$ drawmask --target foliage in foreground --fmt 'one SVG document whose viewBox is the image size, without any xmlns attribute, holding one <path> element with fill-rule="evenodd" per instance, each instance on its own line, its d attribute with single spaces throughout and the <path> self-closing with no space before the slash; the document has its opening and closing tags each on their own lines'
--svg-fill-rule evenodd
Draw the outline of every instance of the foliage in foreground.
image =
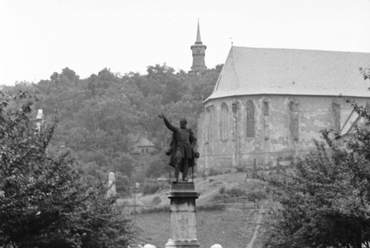
<svg viewBox="0 0 370 248">
<path fill-rule="evenodd" d="M 327 131 L 322 132 L 325 143 L 316 142 L 316 151 L 299 161 L 295 170 L 278 175 L 270 180 L 270 185 L 274 188 L 276 198 L 281 204 L 281 208 L 270 216 L 266 224 L 268 230 L 265 247 L 350 247 L 357 248 L 370 246 L 370 133 L 367 126 L 357 128 L 353 138 L 344 139 Z M 354 109 L 369 122 L 370 119 L 364 108 L 354 105 Z"/>
<path fill-rule="evenodd" d="M 133 235 L 130 220 L 124 217 L 114 205 L 115 199 L 106 199 L 105 195 L 106 189 L 100 184 L 88 185 L 84 181 L 81 172 L 74 169 L 76 167 L 74 161 L 66 151 L 58 154 L 47 150 L 56 126 L 56 120 L 49 126 L 44 126 L 40 131 L 36 130 L 31 117 L 33 100 L 27 93 L 21 92 L 17 96 L 11 97 L 2 94 L 0 100 L 0 227 L 0 245 L 12 244 L 18 247 L 113 247 L 119 245 L 126 246 Z"/>
</svg>

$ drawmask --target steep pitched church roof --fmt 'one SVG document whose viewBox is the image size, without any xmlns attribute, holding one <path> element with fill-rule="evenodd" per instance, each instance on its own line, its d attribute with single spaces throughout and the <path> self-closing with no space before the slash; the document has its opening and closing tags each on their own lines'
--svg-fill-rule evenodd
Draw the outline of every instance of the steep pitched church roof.
<svg viewBox="0 0 370 248">
<path fill-rule="evenodd" d="M 242 47 L 232 47 L 224 65 L 212 94 L 205 102 L 211 99 L 233 96 L 264 94 L 305 95 L 319 95 L 324 96 L 333 95 L 337 95 L 363 97 L 370 97 L 370 92 L 367 90 L 369 86 L 364 80 L 359 70 L 360 67 L 370 67 L 370 54 L 363 53 L 343 52 L 336 52 L 309 50 L 283 49 L 249 48 Z"/>
</svg>

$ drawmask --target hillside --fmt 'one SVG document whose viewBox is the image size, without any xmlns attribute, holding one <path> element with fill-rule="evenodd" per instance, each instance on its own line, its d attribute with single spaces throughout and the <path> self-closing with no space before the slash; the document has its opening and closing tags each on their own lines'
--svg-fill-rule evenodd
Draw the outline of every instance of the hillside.
<svg viewBox="0 0 370 248">
<path fill-rule="evenodd" d="M 38 99 L 33 106 L 32 118 L 36 117 L 38 110 L 42 109 L 45 128 L 58 119 L 58 125 L 48 151 L 68 150 L 77 160 L 79 169 L 83 170 L 88 180 L 99 180 L 106 177 L 109 172 L 115 171 L 117 180 L 117 189 L 122 195 L 129 194 L 128 188 L 140 179 L 134 178 L 137 168 L 142 167 L 140 176 L 157 178 L 168 174 L 167 167 L 167 157 L 160 151 L 168 146 L 170 131 L 166 129 L 158 115 L 163 112 L 174 125 L 181 118 L 185 116 L 188 121 L 188 125 L 196 134 L 197 128 L 198 113 L 202 111 L 203 107 L 202 103 L 211 93 L 223 66 L 217 66 L 213 69 L 208 69 L 197 75 L 187 73 L 183 71 L 177 72 L 172 68 L 164 64 L 160 65 L 148 66 L 146 74 L 129 72 L 122 74 L 115 73 L 106 68 L 87 78 L 80 78 L 78 73 L 69 68 L 65 68 L 59 73 L 55 72 L 51 74 L 50 79 L 42 80 L 36 83 L 20 82 L 13 86 L 2 86 L 0 91 L 7 96 L 12 96 L 21 91 L 28 92 L 33 96 Z M 138 141 L 132 137 L 141 137 L 150 142 L 150 149 L 137 149 Z"/>
<path fill-rule="evenodd" d="M 245 192 L 265 192 L 266 184 L 253 179 L 247 179 L 245 173 L 235 173 L 194 179 L 196 189 L 200 194 L 197 204 L 197 236 L 202 248 L 210 247 L 212 244 L 219 243 L 224 247 L 233 248 L 245 247 L 254 248 L 261 247 L 261 240 L 258 231 L 259 225 L 265 212 L 272 206 L 271 202 L 267 199 L 260 200 L 257 205 L 255 201 L 247 200 L 243 197 L 235 197 L 228 198 L 227 202 L 218 201 L 214 201 L 216 195 L 220 195 L 219 192 L 235 189 L 245 190 Z M 139 207 L 135 210 L 144 211 L 133 216 L 138 230 L 138 243 L 142 244 L 149 243 L 161 248 L 167 241 L 169 237 L 169 226 L 170 214 L 166 206 L 169 206 L 169 200 L 166 195 L 169 188 L 148 196 L 136 195 L 135 201 Z M 156 198 L 161 198 L 160 203 L 154 206 L 153 201 Z M 158 210 L 151 213 L 145 213 L 147 212 L 154 208 Z"/>
</svg>

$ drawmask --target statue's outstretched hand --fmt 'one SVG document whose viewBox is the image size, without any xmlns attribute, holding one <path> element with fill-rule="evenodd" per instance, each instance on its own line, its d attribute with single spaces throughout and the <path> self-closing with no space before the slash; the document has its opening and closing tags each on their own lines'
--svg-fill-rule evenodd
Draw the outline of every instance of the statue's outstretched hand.
<svg viewBox="0 0 370 248">
<path fill-rule="evenodd" d="M 164 119 L 166 117 L 161 113 L 162 114 L 158 115 L 159 118 Z"/>
</svg>

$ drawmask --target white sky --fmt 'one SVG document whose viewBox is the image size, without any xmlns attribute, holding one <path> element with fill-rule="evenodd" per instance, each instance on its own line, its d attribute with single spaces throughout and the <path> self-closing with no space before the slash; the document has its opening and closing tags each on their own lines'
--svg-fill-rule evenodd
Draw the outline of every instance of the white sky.
<svg viewBox="0 0 370 248">
<path fill-rule="evenodd" d="M 37 82 L 41 79 L 48 79 L 53 72 L 60 73 L 63 68 L 68 67 L 76 72 L 82 79 L 107 67 L 113 72 L 127 73 L 131 71 L 145 73 L 147 66 L 165 63 L 177 70 L 181 69 L 189 71 L 192 63 L 190 46 L 195 43 L 197 22 L 199 17 L 202 42 L 207 45 L 206 56 L 206 66 L 211 69 L 218 64 L 224 63 L 232 42 L 236 46 L 276 48 L 288 48 L 364 52 L 370 52 L 370 0 L 155 0 L 0 0 L 0 84 L 12 85 L 16 81 Z"/>
</svg>

